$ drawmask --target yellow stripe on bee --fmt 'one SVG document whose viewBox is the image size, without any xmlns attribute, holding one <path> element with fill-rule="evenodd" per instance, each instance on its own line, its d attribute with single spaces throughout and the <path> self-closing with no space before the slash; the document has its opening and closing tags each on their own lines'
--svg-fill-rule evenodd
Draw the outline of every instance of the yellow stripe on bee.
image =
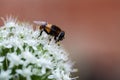
<svg viewBox="0 0 120 80">
<path fill-rule="evenodd" d="M 45 30 L 49 33 L 51 30 L 51 28 L 52 24 L 47 24 L 45 29 L 47 29 Z"/>
<path fill-rule="evenodd" d="M 48 24 L 45 26 L 51 29 L 52 24 Z"/>
</svg>

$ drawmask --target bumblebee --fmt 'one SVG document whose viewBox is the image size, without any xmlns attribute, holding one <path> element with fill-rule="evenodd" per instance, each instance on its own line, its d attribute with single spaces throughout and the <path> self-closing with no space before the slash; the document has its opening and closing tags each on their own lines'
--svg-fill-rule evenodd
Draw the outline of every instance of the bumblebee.
<svg viewBox="0 0 120 80">
<path fill-rule="evenodd" d="M 52 24 L 48 24 L 47 22 L 41 21 L 34 21 L 34 23 L 40 25 L 39 28 L 41 31 L 39 36 L 41 36 L 42 32 L 44 31 L 49 35 L 53 36 L 56 43 L 63 40 L 65 35 L 65 32 L 62 30 L 57 26 Z"/>
</svg>

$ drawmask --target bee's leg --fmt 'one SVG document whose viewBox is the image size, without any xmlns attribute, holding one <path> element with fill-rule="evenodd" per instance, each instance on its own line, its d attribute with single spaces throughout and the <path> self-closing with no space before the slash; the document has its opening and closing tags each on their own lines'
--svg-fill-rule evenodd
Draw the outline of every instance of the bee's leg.
<svg viewBox="0 0 120 80">
<path fill-rule="evenodd" d="M 48 45 L 50 44 L 51 38 L 49 36 L 49 40 Z"/>
<path fill-rule="evenodd" d="M 54 37 L 55 43 L 57 43 L 57 41 L 56 36 Z"/>
<path fill-rule="evenodd" d="M 55 40 L 55 44 L 56 43 L 59 41 Z"/>
<path fill-rule="evenodd" d="M 48 37 L 50 43 L 51 39 L 51 36 L 50 35 Z"/>
<path fill-rule="evenodd" d="M 42 32 L 45 30 L 42 29 L 40 33 L 40 37 L 42 34 Z"/>
<path fill-rule="evenodd" d="M 56 44 L 58 41 L 59 41 L 56 36 L 54 38 Z"/>
<path fill-rule="evenodd" d="M 54 39 L 56 44 L 58 44 L 59 47 L 60 45 L 60 44 L 59 40 L 55 35 Z"/>
<path fill-rule="evenodd" d="M 51 38 L 49 38 L 49 43 L 51 40 Z"/>
<path fill-rule="evenodd" d="M 41 33 L 45 30 L 41 30 L 40 35 L 37 37 L 39 37 L 43 34 Z"/>
</svg>

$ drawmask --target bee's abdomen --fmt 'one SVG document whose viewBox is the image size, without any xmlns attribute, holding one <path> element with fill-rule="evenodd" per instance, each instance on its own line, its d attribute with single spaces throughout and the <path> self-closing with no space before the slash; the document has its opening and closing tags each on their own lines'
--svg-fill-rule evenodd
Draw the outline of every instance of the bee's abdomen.
<svg viewBox="0 0 120 80">
<path fill-rule="evenodd" d="M 56 36 L 60 33 L 61 29 L 56 26 L 57 25 L 52 25 L 51 28 L 50 34 L 54 36 Z"/>
</svg>

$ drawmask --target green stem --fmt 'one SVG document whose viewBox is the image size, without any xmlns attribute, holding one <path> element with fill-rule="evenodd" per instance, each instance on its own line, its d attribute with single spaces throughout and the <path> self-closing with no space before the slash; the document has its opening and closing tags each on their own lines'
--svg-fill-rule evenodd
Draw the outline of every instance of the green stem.
<svg viewBox="0 0 120 80">
<path fill-rule="evenodd" d="M 8 61 L 6 57 L 5 61 L 6 65 L 6 70 L 8 66 Z"/>
</svg>

